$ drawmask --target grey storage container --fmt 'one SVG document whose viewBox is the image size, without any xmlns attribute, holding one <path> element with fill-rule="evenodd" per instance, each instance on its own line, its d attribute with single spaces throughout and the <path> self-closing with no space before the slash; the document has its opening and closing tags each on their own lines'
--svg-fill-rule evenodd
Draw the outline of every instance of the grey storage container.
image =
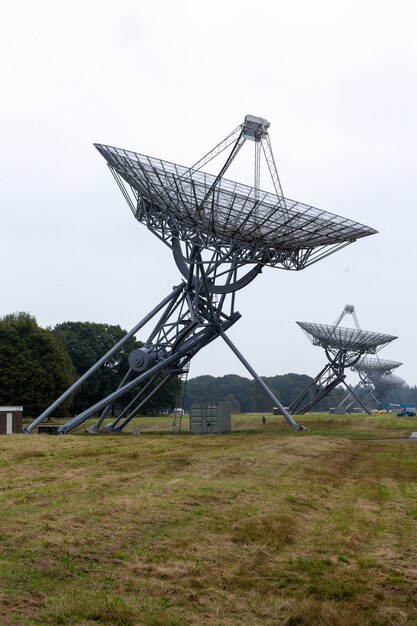
<svg viewBox="0 0 417 626">
<path fill-rule="evenodd" d="M 218 434 L 231 432 L 231 403 L 227 402 L 201 402 L 201 403 L 192 403 L 190 413 L 190 430 L 191 434 Z"/>
</svg>

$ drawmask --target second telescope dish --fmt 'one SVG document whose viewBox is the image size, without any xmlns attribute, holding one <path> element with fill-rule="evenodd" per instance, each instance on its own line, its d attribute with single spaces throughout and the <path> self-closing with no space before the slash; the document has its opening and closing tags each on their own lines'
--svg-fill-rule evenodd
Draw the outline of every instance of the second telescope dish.
<svg viewBox="0 0 417 626">
<path fill-rule="evenodd" d="M 399 367 L 403 364 L 400 362 L 390 360 L 374 358 L 365 356 L 358 361 L 352 368 L 354 370 L 359 372 L 370 373 L 381 373 L 388 372 Z"/>
<path fill-rule="evenodd" d="M 390 335 L 376 332 L 344 327 L 305 322 L 296 322 L 307 334 L 314 345 L 318 345 L 324 348 L 333 349 L 342 349 L 351 352 L 363 352 L 374 353 L 398 337 Z"/>
</svg>

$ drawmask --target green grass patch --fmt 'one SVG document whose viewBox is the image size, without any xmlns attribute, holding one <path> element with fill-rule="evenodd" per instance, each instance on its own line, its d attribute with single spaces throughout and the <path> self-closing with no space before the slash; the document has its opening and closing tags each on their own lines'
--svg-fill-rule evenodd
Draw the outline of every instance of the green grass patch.
<svg viewBox="0 0 417 626">
<path fill-rule="evenodd" d="M 68 624 L 91 626 L 102 624 L 153 626 L 201 625 L 252 625 L 385 626 L 417 623 L 416 589 L 417 443 L 404 438 L 417 428 L 417 421 L 388 415 L 331 417 L 323 414 L 309 414 L 299 420 L 311 429 L 305 433 L 293 433 L 279 416 L 268 415 L 266 426 L 256 414 L 233 416 L 234 432 L 228 436 L 170 436 L 170 418 L 140 418 L 132 425 L 141 435 L 8 436 L 1 439 L 0 462 L 0 515 L 2 534 L 0 545 L 0 625 L 27 626 Z"/>
</svg>

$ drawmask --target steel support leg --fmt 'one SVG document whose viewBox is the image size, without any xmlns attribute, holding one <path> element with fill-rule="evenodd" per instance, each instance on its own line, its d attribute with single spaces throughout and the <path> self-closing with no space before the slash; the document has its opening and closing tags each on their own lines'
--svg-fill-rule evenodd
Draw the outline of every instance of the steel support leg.
<svg viewBox="0 0 417 626">
<path fill-rule="evenodd" d="M 282 414 L 290 425 L 293 430 L 307 430 L 306 428 L 298 424 L 288 412 L 268 387 L 232 342 L 223 331 L 220 332 L 221 337 L 251 374 L 257 383 L 280 410 Z"/>
<path fill-rule="evenodd" d="M 354 390 L 349 388 L 349 387 L 344 380 L 342 382 L 352 395 L 362 407 L 367 414 L 370 415 L 371 413 L 365 405 L 361 400 L 358 395 L 354 392 Z"/>
<path fill-rule="evenodd" d="M 139 399 L 148 389 L 156 379 L 159 376 L 156 374 L 150 378 L 144 386 L 128 404 L 121 412 L 113 422 L 106 425 L 104 431 L 110 431 L 114 430 L 116 426 L 125 416 L 132 407 L 136 404 Z"/>
<path fill-rule="evenodd" d="M 329 370 L 330 366 L 331 365 L 327 364 L 326 365 L 309 385 L 292 401 L 289 408 L 292 413 L 295 413 L 302 404 L 305 399 L 308 395 L 310 389 L 314 388 L 325 373 Z"/>
<path fill-rule="evenodd" d="M 65 434 L 70 432 L 82 424 L 88 419 L 124 395 L 129 391 L 142 382 L 166 369 L 167 367 L 179 362 L 182 358 L 187 357 L 187 360 L 191 359 L 200 349 L 215 339 L 219 335 L 219 331 L 213 332 L 213 327 L 209 327 L 200 334 L 188 340 L 169 356 L 163 359 L 155 365 L 106 397 L 70 420 L 58 429 L 58 434 Z M 229 326 L 237 320 L 230 320 Z"/>
<path fill-rule="evenodd" d="M 114 354 L 149 321 L 169 302 L 178 296 L 183 288 L 183 283 L 173 289 L 171 293 L 133 328 L 114 346 L 72 385 L 36 419 L 24 429 L 24 433 L 30 434 L 33 430 L 41 421 L 47 417 L 59 406 L 77 389 L 102 365 Z"/>
<path fill-rule="evenodd" d="M 108 416 L 111 410 L 111 403 L 105 407 L 95 425 L 88 429 L 89 432 L 94 433 L 99 432 L 101 425 L 106 417 Z M 130 367 L 127 372 L 118 386 L 117 389 L 119 389 L 126 383 L 130 376 L 133 370 Z"/>
<path fill-rule="evenodd" d="M 123 421 L 120 425 L 112 429 L 112 430 L 117 432 L 123 430 L 128 423 L 133 419 L 144 405 L 154 396 L 167 384 L 171 381 L 175 374 L 180 372 L 175 372 L 167 375 L 135 408 Z"/>
<path fill-rule="evenodd" d="M 343 382 L 343 378 L 339 376 L 335 378 L 329 383 L 327 383 L 325 387 L 316 393 L 316 395 L 305 405 L 300 408 L 298 408 L 293 412 L 298 415 L 303 414 L 307 412 L 312 408 L 322 399 L 328 395 L 339 383 Z"/>
<path fill-rule="evenodd" d="M 103 399 L 87 409 L 63 425 L 58 430 L 58 434 L 65 434 L 73 430 L 82 424 L 88 419 L 98 412 L 124 395 L 140 383 L 144 381 L 151 376 L 160 372 L 166 367 L 175 361 L 179 358 L 177 353 L 173 354 L 157 364 L 120 388 L 116 390 Z"/>
</svg>

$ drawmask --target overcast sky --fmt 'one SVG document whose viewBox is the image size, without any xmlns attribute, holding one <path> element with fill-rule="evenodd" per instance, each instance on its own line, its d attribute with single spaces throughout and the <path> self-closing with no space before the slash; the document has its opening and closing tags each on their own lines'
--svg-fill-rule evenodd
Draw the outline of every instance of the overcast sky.
<svg viewBox="0 0 417 626">
<path fill-rule="evenodd" d="M 229 334 L 261 376 L 295 372 L 315 375 L 325 363 L 323 350 L 310 344 L 295 320 L 332 324 L 347 303 L 354 304 L 362 328 L 399 335 L 380 355 L 405 363 L 396 373 L 416 385 L 416 286 L 417 46 L 415 1 L 259 0 L 255 3 L 243 1 L 128 0 L 39 1 L 0 0 L 1 101 L 1 180 L 0 315 L 22 310 L 32 313 L 43 327 L 68 320 L 107 322 L 129 329 L 181 281 L 169 249 L 133 218 L 101 155 L 93 148 L 93 141 L 110 144 L 190 166 L 244 120 L 247 112 L 270 120 L 270 136 L 284 192 L 289 197 L 377 228 L 379 234 L 363 239 L 300 273 L 267 268 L 249 287 L 238 293 L 237 307 L 243 316 Z M 190 375 L 248 374 L 220 339 L 193 359 Z M 243 159 L 240 180 L 253 179 Z"/>
</svg>

